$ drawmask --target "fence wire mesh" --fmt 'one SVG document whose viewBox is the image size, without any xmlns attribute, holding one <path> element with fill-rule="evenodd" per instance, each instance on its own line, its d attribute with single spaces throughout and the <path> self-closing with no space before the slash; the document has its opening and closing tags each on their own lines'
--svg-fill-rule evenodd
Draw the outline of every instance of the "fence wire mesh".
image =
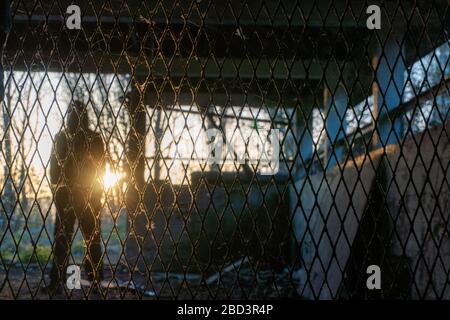
<svg viewBox="0 0 450 320">
<path fill-rule="evenodd" d="M 299 1 L 227 0 L 168 1 L 108 0 L 104 1 L 0 0 L 0 35 L 2 62 L 0 182 L 0 299 L 177 299 L 266 298 L 337 299 L 386 299 L 391 298 L 450 299 L 450 174 L 449 99 L 450 47 L 448 38 L 449 8 L 448 1 Z M 381 288 L 371 288 L 371 265 L 381 269 Z"/>
</svg>

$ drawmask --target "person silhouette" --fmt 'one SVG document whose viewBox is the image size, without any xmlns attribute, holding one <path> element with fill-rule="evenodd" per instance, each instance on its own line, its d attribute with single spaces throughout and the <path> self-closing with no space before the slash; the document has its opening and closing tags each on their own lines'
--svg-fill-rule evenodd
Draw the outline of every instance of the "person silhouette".
<svg viewBox="0 0 450 320">
<path fill-rule="evenodd" d="M 66 272 L 71 254 L 71 246 L 73 238 L 75 221 L 77 220 L 85 242 L 85 255 L 84 264 L 86 273 L 94 288 L 98 288 L 103 276 L 101 236 L 101 201 L 103 190 L 102 180 L 105 170 L 105 155 L 104 144 L 100 134 L 89 128 L 89 120 L 86 107 L 82 102 L 75 101 L 69 108 L 65 129 L 61 130 L 56 136 L 50 160 L 50 176 L 56 209 L 56 217 L 54 235 L 53 265 L 50 274 L 50 285 L 43 288 L 48 292 L 61 293 L 66 277 Z"/>
</svg>

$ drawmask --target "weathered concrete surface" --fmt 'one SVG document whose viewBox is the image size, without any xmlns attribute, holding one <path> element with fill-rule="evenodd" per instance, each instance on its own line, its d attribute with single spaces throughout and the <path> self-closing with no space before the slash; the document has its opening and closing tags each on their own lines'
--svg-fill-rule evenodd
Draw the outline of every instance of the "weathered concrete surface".
<svg viewBox="0 0 450 320">
<path fill-rule="evenodd" d="M 406 139 L 401 149 L 397 146 L 396 151 L 388 155 L 389 164 L 387 169 L 390 176 L 388 188 L 388 208 L 394 223 L 392 253 L 396 255 L 407 259 L 412 277 L 412 282 L 409 289 L 412 299 L 430 299 L 441 298 L 450 299 L 449 273 L 450 269 L 450 235 L 449 231 L 450 195 L 450 170 L 449 166 L 450 154 L 450 121 L 445 125 L 432 128 L 419 135 L 411 136 Z"/>
<path fill-rule="evenodd" d="M 261 181 L 241 180 L 235 181 L 232 175 L 227 173 L 208 179 L 204 178 L 213 174 L 204 173 L 196 175 L 203 178 L 193 181 L 192 185 L 172 185 L 162 182 L 156 189 L 151 183 L 147 187 L 145 197 L 145 208 L 133 221 L 132 232 L 127 240 L 126 257 L 129 264 L 142 274 L 153 272 L 195 273 L 207 276 L 218 271 L 224 266 L 243 257 L 252 257 L 259 266 L 266 264 L 280 268 L 286 266 L 292 244 L 289 231 L 288 195 L 284 195 L 282 191 L 284 180 L 278 181 L 279 185 L 263 177 Z"/>
<path fill-rule="evenodd" d="M 329 299 L 338 297 L 338 291 L 342 281 L 342 274 L 348 260 L 351 248 L 363 213 L 366 208 L 376 171 L 383 168 L 386 179 L 383 189 L 387 191 L 386 207 L 389 218 L 389 227 L 392 231 L 388 245 L 388 254 L 407 266 L 410 276 L 409 285 L 404 288 L 406 295 L 414 299 L 434 299 L 439 298 L 450 299 L 449 273 L 450 269 L 450 143 L 450 121 L 444 126 L 438 126 L 430 129 L 421 134 L 407 137 L 401 145 L 389 145 L 358 158 L 354 162 L 346 165 L 342 174 L 338 167 L 325 175 L 321 173 L 297 182 L 291 189 L 291 199 L 299 199 L 290 203 L 293 214 L 293 227 L 301 257 L 301 268 L 293 275 L 298 281 L 297 292 L 307 299 Z M 399 266 L 392 259 L 390 272 L 394 272 L 394 282 L 399 276 Z M 383 166 L 378 166 L 383 155 Z"/>
<path fill-rule="evenodd" d="M 295 188 L 300 195 L 298 206 L 294 213 L 293 221 L 296 227 L 296 237 L 303 257 L 302 265 L 304 269 L 296 274 L 299 281 L 298 293 L 302 296 L 309 299 L 332 299 L 337 297 L 342 280 L 342 275 L 350 254 L 350 250 L 358 229 L 359 222 L 366 207 L 372 184 L 383 152 L 390 152 L 393 147 L 389 146 L 384 150 L 377 150 L 348 162 L 343 170 L 336 167 L 325 175 L 322 173 L 295 184 Z"/>
</svg>

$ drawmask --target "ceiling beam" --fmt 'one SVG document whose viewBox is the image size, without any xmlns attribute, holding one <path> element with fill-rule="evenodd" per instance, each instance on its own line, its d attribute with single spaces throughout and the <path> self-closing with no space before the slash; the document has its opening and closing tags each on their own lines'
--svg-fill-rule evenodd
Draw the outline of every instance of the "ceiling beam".
<svg viewBox="0 0 450 320">
<path fill-rule="evenodd" d="M 134 23 L 169 24 L 190 24 L 212 26 L 234 26 L 309 27 L 329 27 L 366 28 L 366 1 L 354 0 L 341 0 L 327 1 L 305 0 L 300 1 L 294 0 L 273 1 L 259 0 L 248 1 L 236 0 L 224 1 L 218 0 L 179 1 L 167 0 L 151 0 L 147 1 L 135 0 L 111 0 L 105 3 L 99 1 L 98 3 L 84 2 L 79 3 L 83 17 L 83 22 L 117 23 L 130 24 Z M 399 1 L 390 1 L 374 0 L 369 4 L 379 4 L 385 17 L 412 17 L 411 21 L 412 25 L 422 25 L 426 19 L 429 26 L 433 25 L 440 28 L 445 20 L 445 12 L 449 2 L 445 0 L 436 0 L 429 4 L 424 1 L 423 3 L 411 0 Z M 56 7 L 53 0 L 40 0 L 39 2 L 33 1 L 19 2 L 13 9 L 15 21 L 30 21 L 30 18 L 37 21 L 62 21 L 65 10 L 69 5 L 73 4 L 73 0 L 59 0 Z M 425 18 L 419 19 L 418 14 L 422 14 Z M 434 15 L 429 13 L 434 10 Z"/>
</svg>

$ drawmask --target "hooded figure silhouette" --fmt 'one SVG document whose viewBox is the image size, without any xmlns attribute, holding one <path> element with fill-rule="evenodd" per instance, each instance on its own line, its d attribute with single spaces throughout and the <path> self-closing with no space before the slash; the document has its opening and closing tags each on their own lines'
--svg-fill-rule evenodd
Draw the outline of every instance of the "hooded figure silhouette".
<svg viewBox="0 0 450 320">
<path fill-rule="evenodd" d="M 66 129 L 57 134 L 51 156 L 50 163 L 50 179 L 53 187 L 55 204 L 57 209 L 54 241 L 54 259 L 50 277 L 50 285 L 46 287 L 47 291 L 61 291 L 66 278 L 66 271 L 70 257 L 71 245 L 73 238 L 75 221 L 77 220 L 85 242 L 85 268 L 89 280 L 98 286 L 103 277 L 101 237 L 101 201 L 103 189 L 102 183 L 105 167 L 104 145 L 101 135 L 89 129 L 89 121 L 86 108 L 83 103 L 76 101 L 70 106 L 66 122 Z"/>
</svg>

